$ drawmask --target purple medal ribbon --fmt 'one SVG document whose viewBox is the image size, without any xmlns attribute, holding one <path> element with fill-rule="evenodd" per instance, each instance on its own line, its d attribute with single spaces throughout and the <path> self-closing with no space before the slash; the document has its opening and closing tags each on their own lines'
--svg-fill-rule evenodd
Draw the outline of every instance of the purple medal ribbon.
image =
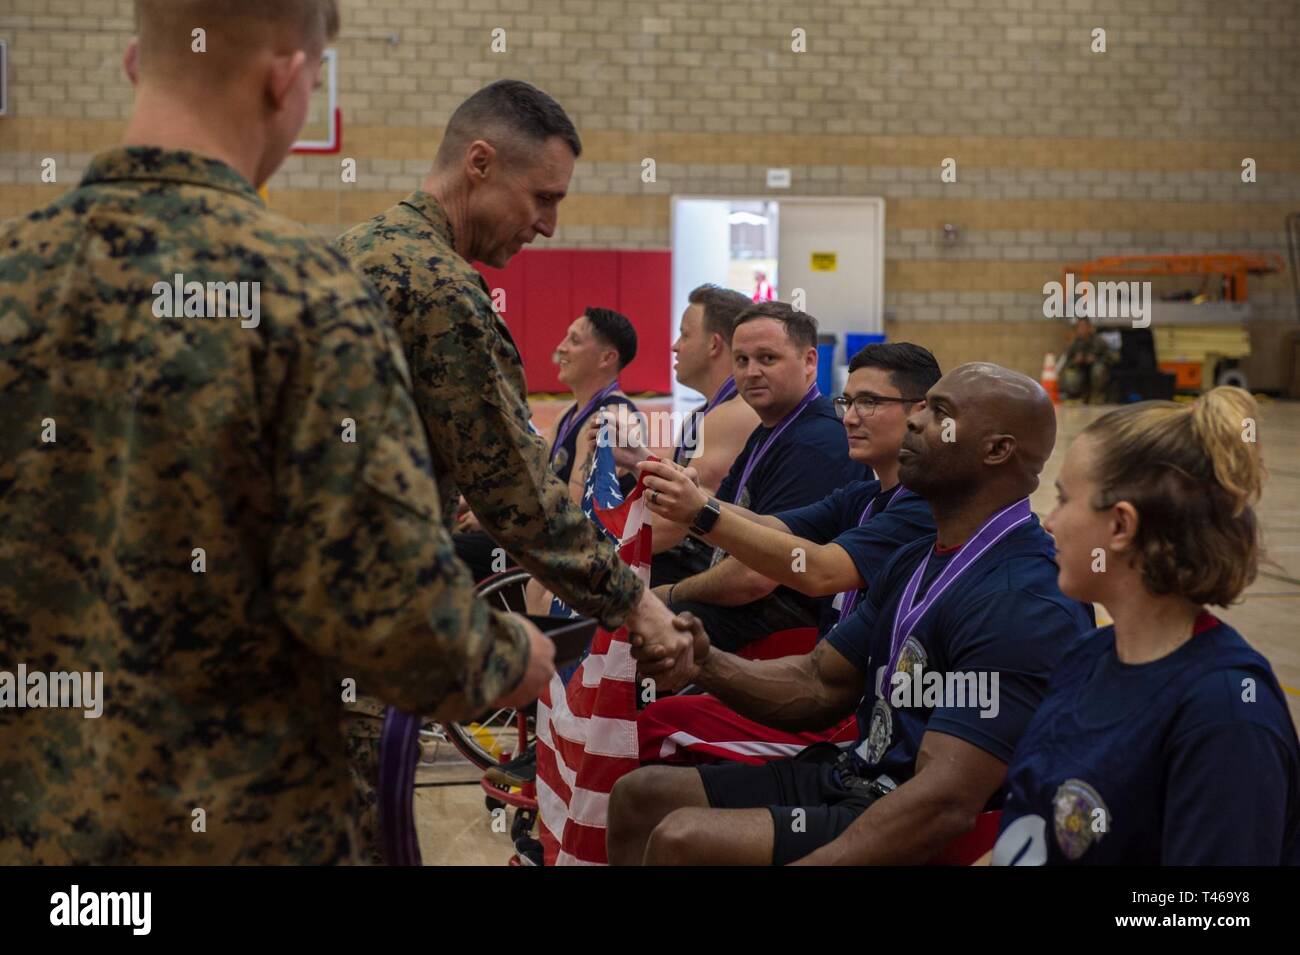
<svg viewBox="0 0 1300 955">
<path fill-rule="evenodd" d="M 692 413 L 691 422 L 695 426 L 691 428 L 693 440 L 698 434 L 699 422 L 712 410 L 719 405 L 735 396 L 738 390 L 733 377 L 729 376 L 723 383 L 715 394 L 703 407 Z M 686 428 L 684 427 L 681 441 L 675 450 L 673 458 L 674 462 L 680 464 L 686 450 L 685 446 Z"/>
<path fill-rule="evenodd" d="M 420 866 L 422 861 L 413 814 L 413 805 L 416 770 L 420 754 L 419 733 L 422 723 L 419 717 L 388 707 L 385 711 L 379 746 L 379 775 L 377 793 L 384 862 L 394 866 Z"/>
<path fill-rule="evenodd" d="M 839 621 L 845 620 L 855 605 L 861 591 L 861 589 L 843 592 Z M 859 528 L 869 521 L 875 514 L 878 508 L 880 493 L 872 498 L 862 513 L 857 524 Z M 885 506 L 886 511 L 892 507 L 899 501 L 917 495 L 904 487 L 899 486 L 897 491 L 891 496 Z"/>
<path fill-rule="evenodd" d="M 752 453 L 743 470 L 733 496 L 733 503 L 739 503 L 743 491 L 752 472 L 765 454 L 788 426 L 814 401 L 821 396 L 815 382 L 796 407 L 786 415 L 762 444 Z"/>
<path fill-rule="evenodd" d="M 553 462 L 558 450 L 563 447 L 569 436 L 579 423 L 586 421 L 604 399 L 619 389 L 619 382 L 616 380 L 597 393 L 579 413 L 575 415 L 572 410 L 563 418 L 552 449 L 549 460 Z"/>
<path fill-rule="evenodd" d="M 1016 528 L 1032 519 L 1033 514 L 1027 497 L 1007 506 L 990 517 L 958 551 L 934 581 L 923 599 L 917 604 L 916 596 L 930 559 L 930 551 L 918 566 L 904 590 L 897 609 L 891 635 L 890 655 L 886 671 L 886 680 L 895 671 L 905 637 L 955 580 L 1004 537 Z"/>
</svg>

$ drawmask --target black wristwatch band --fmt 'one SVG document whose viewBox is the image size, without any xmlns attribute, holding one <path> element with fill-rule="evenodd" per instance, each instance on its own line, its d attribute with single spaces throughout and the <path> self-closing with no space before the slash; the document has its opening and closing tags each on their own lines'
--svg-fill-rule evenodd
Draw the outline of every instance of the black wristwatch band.
<svg viewBox="0 0 1300 955">
<path fill-rule="evenodd" d="M 697 536 L 704 536 L 711 532 L 719 518 L 721 513 L 720 505 L 715 498 L 710 498 L 707 502 L 697 513 L 689 529 L 691 533 Z"/>
</svg>

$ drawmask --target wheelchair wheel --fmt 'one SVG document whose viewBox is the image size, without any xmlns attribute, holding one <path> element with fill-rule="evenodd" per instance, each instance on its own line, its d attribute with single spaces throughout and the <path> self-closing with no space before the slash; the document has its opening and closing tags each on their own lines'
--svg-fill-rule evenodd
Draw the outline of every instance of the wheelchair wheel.
<svg viewBox="0 0 1300 955">
<path fill-rule="evenodd" d="M 449 723 L 445 727 L 448 738 L 460 753 L 477 766 L 486 769 L 507 761 L 519 753 L 528 740 L 520 740 L 518 712 L 512 708 L 499 708 L 484 715 L 477 720 Z M 488 601 L 495 609 L 523 613 L 525 609 L 525 588 L 531 576 L 527 570 L 512 568 L 482 580 L 476 587 L 477 594 Z M 532 719 L 530 715 L 526 722 L 525 734 L 531 734 Z"/>
<path fill-rule="evenodd" d="M 536 821 L 537 813 L 531 810 L 517 809 L 512 820 L 510 834 L 512 842 L 531 834 Z"/>
<path fill-rule="evenodd" d="M 531 579 L 531 573 L 518 567 L 509 569 L 486 578 L 476 585 L 476 593 L 496 609 L 510 612 L 525 613 L 525 587 Z"/>
<path fill-rule="evenodd" d="M 508 761 L 520 753 L 528 738 L 520 740 L 517 711 L 512 708 L 500 708 L 474 721 L 446 724 L 447 736 L 459 752 L 478 767 L 485 769 Z M 531 734 L 532 718 L 527 716 L 526 737 Z"/>
</svg>

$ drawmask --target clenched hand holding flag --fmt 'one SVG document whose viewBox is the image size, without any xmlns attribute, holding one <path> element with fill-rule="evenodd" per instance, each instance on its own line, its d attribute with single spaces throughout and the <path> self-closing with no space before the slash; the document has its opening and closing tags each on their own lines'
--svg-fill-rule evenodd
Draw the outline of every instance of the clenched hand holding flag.
<svg viewBox="0 0 1300 955">
<path fill-rule="evenodd" d="M 605 836 L 609 794 L 617 779 L 638 766 L 636 663 L 631 656 L 626 626 L 614 632 L 598 629 L 589 654 L 566 682 L 557 674 L 537 702 L 537 798 L 545 864 L 606 864 Z M 584 511 L 618 542 L 620 557 L 634 568 L 648 587 L 652 529 L 642 501 L 643 477 L 625 501 L 619 492 L 614 458 L 605 433 L 597 445 L 583 500 Z"/>
</svg>

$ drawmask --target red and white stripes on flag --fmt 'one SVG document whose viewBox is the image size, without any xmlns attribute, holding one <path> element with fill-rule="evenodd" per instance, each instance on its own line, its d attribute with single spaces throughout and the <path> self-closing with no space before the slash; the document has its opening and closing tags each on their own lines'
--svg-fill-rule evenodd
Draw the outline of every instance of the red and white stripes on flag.
<svg viewBox="0 0 1300 955">
<path fill-rule="evenodd" d="M 540 834 L 546 865 L 607 864 L 605 841 L 609 794 L 618 778 L 639 766 L 637 711 L 636 663 L 631 656 L 626 627 L 612 633 L 599 628 L 590 652 L 565 686 L 556 675 L 539 698 L 537 712 L 537 771 L 536 782 Z M 641 499 L 644 477 L 619 507 L 597 511 L 604 526 L 619 537 L 618 555 L 634 569 L 648 587 L 651 552 L 651 527 Z"/>
</svg>

